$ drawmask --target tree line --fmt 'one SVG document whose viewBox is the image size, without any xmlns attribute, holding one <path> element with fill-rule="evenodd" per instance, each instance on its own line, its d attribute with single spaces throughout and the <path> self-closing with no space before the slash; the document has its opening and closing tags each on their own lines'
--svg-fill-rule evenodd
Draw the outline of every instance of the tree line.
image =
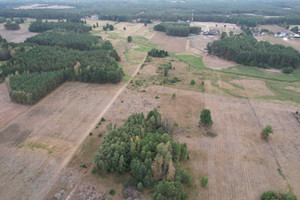
<svg viewBox="0 0 300 200">
<path fill-rule="evenodd" d="M 191 33 L 195 34 L 199 34 L 201 31 L 201 27 L 189 27 L 191 26 L 187 23 L 161 23 L 154 26 L 154 30 L 164 32 L 166 32 L 167 35 L 176 36 L 186 37 L 187 36 Z"/>
<path fill-rule="evenodd" d="M 92 28 L 89 26 L 84 25 L 83 23 L 67 22 L 42 22 L 41 20 L 37 20 L 37 21 L 31 23 L 28 29 L 29 29 L 30 32 L 44 32 L 49 30 L 58 29 L 63 29 L 67 31 L 71 31 L 81 33 L 85 33 L 89 32 Z"/>
<path fill-rule="evenodd" d="M 148 52 L 148 56 L 157 57 L 161 58 L 169 56 L 168 51 L 158 49 L 154 48 L 152 49 Z"/>
<path fill-rule="evenodd" d="M 11 89 L 10 94 L 10 98 L 14 101 L 19 103 L 28 104 L 33 104 L 37 102 L 64 82 L 65 78 L 64 77 L 64 70 L 49 72 L 39 73 L 38 72 L 32 73 L 27 73 L 20 75 L 16 74 L 16 76 L 9 76 L 7 81 Z"/>
<path fill-rule="evenodd" d="M 146 118 L 143 113 L 131 115 L 125 122 L 124 125 L 118 128 L 110 126 L 108 128 L 108 132 L 94 157 L 94 170 L 100 172 L 108 173 L 109 172 L 120 174 L 129 172 L 133 178 L 130 184 L 142 190 L 144 188 L 154 188 L 154 192 L 153 199 L 157 200 L 164 199 L 177 199 L 181 200 L 186 199 L 188 195 L 184 188 L 184 185 L 188 187 L 192 186 L 192 176 L 180 167 L 180 162 L 189 159 L 187 145 L 174 142 L 172 138 L 167 134 L 161 118 L 161 115 L 156 109 L 149 112 Z"/>
<path fill-rule="evenodd" d="M 69 31 L 67 32 L 58 30 L 54 30 L 52 31 L 39 34 L 33 37 L 27 38 L 25 42 L 35 43 L 40 45 L 53 46 L 57 46 L 75 49 L 82 50 L 89 50 L 95 45 L 99 42 L 101 37 L 97 36 L 95 36 L 85 33 L 78 33 Z"/>
<path fill-rule="evenodd" d="M 223 39 L 212 42 L 207 44 L 208 53 L 221 57 L 228 60 L 232 60 L 240 64 L 252 66 L 256 66 L 264 68 L 276 68 L 280 69 L 288 67 L 293 67 L 294 69 L 298 67 L 300 63 L 300 56 L 299 52 L 291 47 L 286 47 L 282 45 L 277 44 L 273 45 L 266 41 L 262 41 L 258 42 L 253 36 L 249 36 L 239 35 L 241 36 L 224 37 Z"/>
</svg>

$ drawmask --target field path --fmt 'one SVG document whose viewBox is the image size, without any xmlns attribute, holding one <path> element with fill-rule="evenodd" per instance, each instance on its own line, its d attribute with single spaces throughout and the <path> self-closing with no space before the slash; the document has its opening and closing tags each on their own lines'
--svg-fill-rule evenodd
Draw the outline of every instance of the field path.
<svg viewBox="0 0 300 200">
<path fill-rule="evenodd" d="M 93 122 L 85 133 L 80 138 L 78 142 L 69 155 L 64 160 L 60 165 L 59 167 L 52 176 L 51 178 L 43 188 L 43 189 L 38 196 L 38 199 L 43 199 L 48 193 L 57 180 L 59 176 L 59 175 L 62 171 L 68 164 L 69 163 L 76 152 L 81 145 L 89 134 L 95 127 L 97 124 L 109 109 L 118 97 L 124 90 L 127 86 L 129 84 L 125 83 L 127 84 L 123 84 L 121 88 L 117 91 L 113 98 L 112 98 L 104 109 L 100 114 Z M 133 74 L 131 78 L 135 77 L 140 69 L 143 62 L 142 62 L 136 69 Z M 143 60 L 143 61 L 146 59 L 146 55 Z"/>
</svg>

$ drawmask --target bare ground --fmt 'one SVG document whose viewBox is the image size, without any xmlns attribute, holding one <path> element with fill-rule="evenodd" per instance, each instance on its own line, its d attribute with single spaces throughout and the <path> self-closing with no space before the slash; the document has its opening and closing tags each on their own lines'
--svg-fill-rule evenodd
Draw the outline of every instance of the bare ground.
<svg viewBox="0 0 300 200">
<path fill-rule="evenodd" d="M 35 33 L 29 32 L 28 27 L 30 26 L 27 24 L 20 24 L 20 30 L 5 30 L 5 28 L 0 29 L 0 35 L 4 38 L 9 42 L 19 43 L 24 42 L 27 38 L 32 37 L 38 34 L 39 33 Z"/>
<path fill-rule="evenodd" d="M 266 35 L 262 36 L 258 36 L 255 38 L 259 41 L 267 41 L 273 44 L 280 44 L 286 46 L 290 46 L 294 48 L 300 52 L 300 39 L 298 38 L 293 38 L 285 40 L 282 38 L 278 38 L 274 36 Z"/>
<path fill-rule="evenodd" d="M 30 108 L 30 106 L 23 105 L 12 102 L 9 97 L 9 93 L 5 84 L 6 83 L 2 83 L 1 85 L 0 83 L 0 130 L 6 126 L 13 120 L 20 115 Z"/>
<path fill-rule="evenodd" d="M 185 50 L 186 49 L 187 37 L 179 37 L 169 36 L 162 32 L 156 32 L 155 30 L 155 34 L 154 36 L 150 41 L 155 44 L 159 44 L 159 48 L 164 49 L 171 52 L 178 53 L 183 53 Z"/>
</svg>

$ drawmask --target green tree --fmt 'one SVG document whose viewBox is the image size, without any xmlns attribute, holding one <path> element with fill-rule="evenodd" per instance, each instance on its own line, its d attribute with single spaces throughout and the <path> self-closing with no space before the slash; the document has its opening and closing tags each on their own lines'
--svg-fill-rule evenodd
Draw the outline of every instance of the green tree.
<svg viewBox="0 0 300 200">
<path fill-rule="evenodd" d="M 195 80 L 193 78 L 190 83 L 191 85 L 195 85 Z"/>
<path fill-rule="evenodd" d="M 127 40 L 129 43 L 132 42 L 132 38 L 133 37 L 129 36 L 128 35 Z"/>
<path fill-rule="evenodd" d="M 200 119 L 201 123 L 202 123 L 207 126 L 212 126 L 213 122 L 211 118 L 211 113 L 209 109 L 206 109 L 202 110 L 200 117 Z"/>
<path fill-rule="evenodd" d="M 269 125 L 267 125 L 262 131 L 262 137 L 267 140 L 268 140 L 270 134 L 273 134 L 274 132 L 271 126 Z"/>
<path fill-rule="evenodd" d="M 204 176 L 202 176 L 200 182 L 201 180 L 201 183 L 202 187 L 206 187 L 206 186 L 208 183 L 208 178 Z"/>
</svg>

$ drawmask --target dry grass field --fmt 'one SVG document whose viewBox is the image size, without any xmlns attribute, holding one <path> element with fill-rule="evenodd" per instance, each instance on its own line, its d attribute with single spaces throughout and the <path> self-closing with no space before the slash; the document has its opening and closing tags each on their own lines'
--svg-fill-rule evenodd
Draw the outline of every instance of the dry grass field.
<svg viewBox="0 0 300 200">
<path fill-rule="evenodd" d="M 193 175 L 194 183 L 189 200 L 242 200 L 249 199 L 259 200 L 262 193 L 268 190 L 291 192 L 300 198 L 300 125 L 291 113 L 299 110 L 300 84 L 295 75 L 288 75 L 242 66 L 205 54 L 206 43 L 219 38 L 197 36 L 193 39 L 170 37 L 152 30 L 149 24 L 146 28 L 143 24 L 125 23 L 117 23 L 115 31 L 103 31 L 101 26 L 113 22 L 96 20 L 87 20 L 89 25 L 98 22 L 99 26 L 91 32 L 111 41 L 121 57 L 120 64 L 125 72 L 125 80 L 118 85 L 107 84 L 103 85 L 67 82 L 32 107 L 20 106 L 9 102 L 8 97 L 1 93 L 6 90 L 0 86 L 1 116 L 8 104 L 16 113 L 8 120 L 12 122 L 0 131 L 0 193 L 2 199 L 56 199 L 79 200 L 84 199 L 115 200 L 124 199 L 123 186 L 130 178 L 129 173 L 122 176 L 112 174 L 100 175 L 91 173 L 93 166 L 93 156 L 101 144 L 106 132 L 106 125 L 110 123 L 120 126 L 129 115 L 139 112 L 146 113 L 156 107 L 163 116 L 177 122 L 172 137 L 181 143 L 187 143 L 191 158 L 181 166 Z M 198 126 L 200 113 L 203 108 L 211 109 L 213 122 L 212 131 L 218 135 L 214 138 L 206 135 Z M 149 62 L 144 62 L 149 49 L 155 47 L 168 50 L 172 55 L 165 58 L 154 58 Z M 271 125 L 275 131 L 268 142 L 261 138 L 260 132 L 267 125 Z M 173 67 L 166 78 L 158 67 L 170 62 Z M 201 187 L 200 180 L 203 175 L 209 178 L 207 188 Z M 150 200 L 152 191 L 144 190 L 144 199 Z M 128 44 L 127 39 L 129 35 L 133 36 L 133 42 Z M 109 189 L 115 189 L 116 193 L 113 197 L 109 193 Z M 107 120 L 98 125 L 102 116 Z M 215 23 L 206 23 L 202 25 L 210 27 Z M 175 77 L 181 81 L 175 83 L 171 82 Z M 189 84 L 193 78 L 195 85 Z M 227 24 L 228 29 L 232 26 Z M 86 168 L 81 167 L 84 163 Z"/>
<path fill-rule="evenodd" d="M 6 83 L 2 83 L 1 85 L 0 83 L 0 130 L 2 129 L 13 120 L 30 108 L 30 106 L 18 104 L 12 102 L 9 97 L 9 93 L 5 84 Z"/>
<path fill-rule="evenodd" d="M 35 36 L 38 33 L 33 33 L 28 31 L 29 24 L 20 24 L 20 30 L 5 30 L 5 28 L 4 27 L 0 29 L 0 35 L 4 38 L 9 42 L 19 43 L 24 42 L 27 38 Z"/>
</svg>

